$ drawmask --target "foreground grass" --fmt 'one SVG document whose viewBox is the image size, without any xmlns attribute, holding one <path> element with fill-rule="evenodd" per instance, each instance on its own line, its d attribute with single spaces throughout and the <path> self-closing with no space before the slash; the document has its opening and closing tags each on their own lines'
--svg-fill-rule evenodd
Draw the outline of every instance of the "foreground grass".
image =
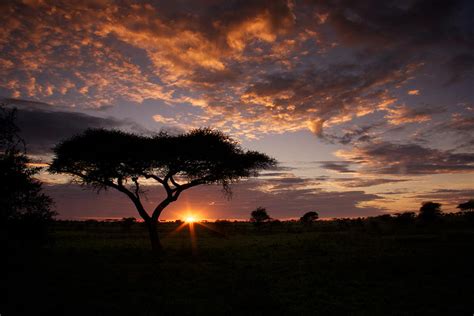
<svg viewBox="0 0 474 316">
<path fill-rule="evenodd" d="M 224 314 L 333 315 L 337 314 L 378 315 L 471 315 L 474 311 L 474 231 L 469 228 L 453 228 L 437 226 L 412 229 L 370 230 L 341 229 L 326 231 L 285 227 L 269 231 L 258 231 L 248 224 L 239 224 L 238 228 L 227 228 L 226 238 L 198 228 L 197 252 L 193 253 L 187 231 L 169 234 L 173 227 L 165 227 L 163 234 L 169 236 L 162 241 L 168 252 L 159 259 L 150 254 L 146 232 L 137 226 L 130 232 L 123 232 L 119 226 L 95 227 L 60 227 L 55 231 L 54 245 L 34 252 L 14 251 L 8 254 L 9 268 L 4 285 L 8 293 L 6 303 L 0 312 L 5 315 L 167 315 Z"/>
</svg>

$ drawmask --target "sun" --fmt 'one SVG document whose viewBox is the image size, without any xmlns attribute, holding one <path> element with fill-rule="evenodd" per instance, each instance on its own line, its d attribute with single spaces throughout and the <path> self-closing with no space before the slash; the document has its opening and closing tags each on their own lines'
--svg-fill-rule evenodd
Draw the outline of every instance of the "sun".
<svg viewBox="0 0 474 316">
<path fill-rule="evenodd" d="M 193 216 L 187 216 L 185 219 L 186 222 L 189 223 L 194 223 L 196 220 L 197 219 Z"/>
<path fill-rule="evenodd" d="M 202 219 L 201 215 L 198 211 L 190 209 L 185 210 L 187 211 L 182 212 L 180 217 L 183 219 L 184 219 L 184 224 L 188 224 L 197 223 Z"/>
</svg>

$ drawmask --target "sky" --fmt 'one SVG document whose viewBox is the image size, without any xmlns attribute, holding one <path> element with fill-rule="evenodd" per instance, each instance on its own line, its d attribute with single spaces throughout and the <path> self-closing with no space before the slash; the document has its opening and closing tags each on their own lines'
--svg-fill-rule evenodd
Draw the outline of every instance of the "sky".
<svg viewBox="0 0 474 316">
<path fill-rule="evenodd" d="M 442 202 L 444 211 L 455 211 L 458 204 L 474 197 L 474 1 L 414 0 L 383 1 L 373 0 L 240 1 L 228 0 L 121 1 L 54 1 L 26 0 L 1 2 L 0 65 L 0 92 L 3 102 L 18 109 L 17 118 L 30 155 L 37 164 L 47 164 L 52 158 L 51 148 L 58 142 L 88 128 L 113 128 L 148 135 L 164 130 L 177 133 L 200 127 L 212 127 L 228 133 L 245 148 L 264 152 L 280 161 L 278 168 L 234 185 L 232 199 L 227 199 L 218 186 L 201 186 L 189 190 L 163 212 L 162 219 L 181 219 L 184 213 L 195 212 L 202 219 L 247 219 L 253 209 L 263 205 L 274 219 L 298 218 L 308 211 L 317 211 L 322 218 L 368 216 L 418 210 L 423 201 Z M 42 172 L 39 177 L 44 183 L 44 191 L 54 198 L 59 217 L 66 219 L 138 217 L 131 202 L 119 193 L 110 191 L 98 194 L 72 183 L 69 177 Z M 150 185 L 145 203 L 149 210 L 164 196 L 159 187 Z"/>
</svg>

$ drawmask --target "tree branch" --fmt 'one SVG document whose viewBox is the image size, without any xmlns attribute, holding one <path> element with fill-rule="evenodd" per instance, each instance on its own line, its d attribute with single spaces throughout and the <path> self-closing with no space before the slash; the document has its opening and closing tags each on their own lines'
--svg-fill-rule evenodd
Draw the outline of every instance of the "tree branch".
<svg viewBox="0 0 474 316">
<path fill-rule="evenodd" d="M 168 183 L 168 178 L 167 180 L 168 175 L 163 179 L 155 175 L 151 174 L 145 174 L 145 178 L 151 178 L 162 184 L 165 189 L 169 198 L 171 195 L 172 197 L 173 189 L 171 189 Z"/>
<path fill-rule="evenodd" d="M 132 180 L 135 184 L 135 195 L 140 201 L 140 189 L 139 185 L 138 178 L 134 177 L 133 179 L 132 177 Z"/>
<path fill-rule="evenodd" d="M 166 207 L 171 203 L 177 200 L 180 194 L 185 190 L 198 185 L 205 183 L 206 182 L 202 179 L 195 179 L 197 180 L 192 180 L 191 182 L 181 185 L 179 185 L 179 183 L 177 188 L 173 189 L 171 194 L 168 194 L 167 198 L 162 201 L 155 209 L 152 215 L 152 220 L 158 220 L 159 217 L 164 208 Z"/>
<path fill-rule="evenodd" d="M 146 221 L 147 221 L 151 218 L 150 217 L 143 206 L 140 200 L 138 193 L 135 193 L 138 195 L 136 195 L 129 190 L 124 186 L 123 187 L 123 182 L 121 178 L 118 178 L 118 184 L 116 184 L 111 181 L 108 182 L 108 185 L 115 188 L 129 197 L 135 205 L 141 217 Z M 136 181 L 136 191 L 140 190 L 139 189 L 138 185 L 138 181 Z"/>
<path fill-rule="evenodd" d="M 67 172 L 78 177 L 86 181 L 99 183 L 102 185 L 111 187 L 127 195 L 132 201 L 137 209 L 140 216 L 147 222 L 150 218 L 150 217 L 143 206 L 139 198 L 133 193 L 123 186 L 123 180 L 120 178 L 117 179 L 117 184 L 112 181 L 108 180 L 102 180 L 94 178 L 89 177 L 79 172 L 69 171 Z"/>
<path fill-rule="evenodd" d="M 170 182 L 174 185 L 176 189 L 178 189 L 182 186 L 176 182 L 173 177 L 173 175 L 171 175 L 169 179 L 170 179 Z"/>
<path fill-rule="evenodd" d="M 145 178 L 147 179 L 151 178 L 155 180 L 161 184 L 165 183 L 164 182 L 164 180 L 155 175 L 151 174 L 144 174 Z"/>
</svg>

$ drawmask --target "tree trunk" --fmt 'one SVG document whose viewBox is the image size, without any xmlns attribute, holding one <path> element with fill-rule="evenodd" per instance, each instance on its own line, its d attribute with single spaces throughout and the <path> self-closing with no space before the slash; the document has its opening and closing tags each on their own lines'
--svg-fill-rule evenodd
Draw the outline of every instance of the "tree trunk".
<svg viewBox="0 0 474 316">
<path fill-rule="evenodd" d="M 149 232 L 152 250 L 155 254 L 160 254 L 164 251 L 163 250 L 159 237 L 157 229 L 157 222 L 151 219 L 150 219 L 146 222 Z"/>
</svg>

